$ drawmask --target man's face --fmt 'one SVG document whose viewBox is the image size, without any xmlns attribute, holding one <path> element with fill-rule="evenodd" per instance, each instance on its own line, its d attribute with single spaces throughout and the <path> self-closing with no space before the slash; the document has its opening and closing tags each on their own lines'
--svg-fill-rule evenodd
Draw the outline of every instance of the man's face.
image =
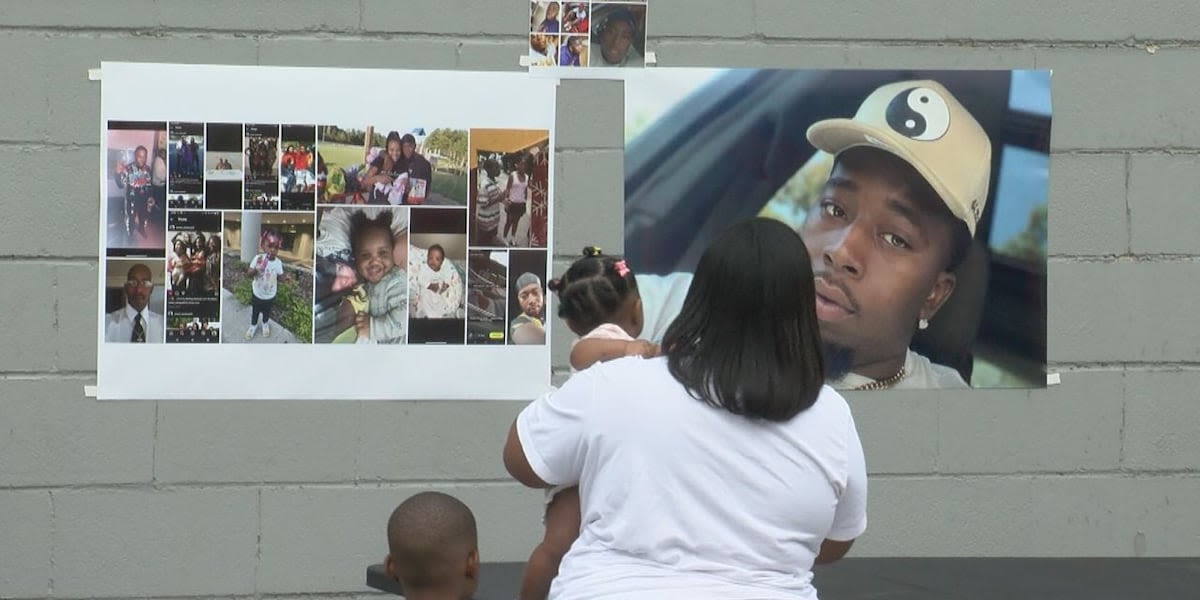
<svg viewBox="0 0 1200 600">
<path fill-rule="evenodd" d="M 147 151 L 144 149 L 136 149 L 135 152 L 135 164 L 140 167 L 146 166 L 147 155 Z"/>
<path fill-rule="evenodd" d="M 153 289 L 152 276 L 149 268 L 140 264 L 134 266 L 129 270 L 124 288 L 127 303 L 136 310 L 140 311 L 146 308 Z"/>
<path fill-rule="evenodd" d="M 533 317 L 539 317 L 543 306 L 543 293 L 539 284 L 534 283 L 527 285 L 519 290 L 518 297 L 519 304 L 524 314 Z"/>
<path fill-rule="evenodd" d="M 601 38 L 602 54 L 605 61 L 609 63 L 618 63 L 624 58 L 633 40 L 633 29 L 626 20 L 615 19 L 607 24 Z"/>
<path fill-rule="evenodd" d="M 848 167 L 840 160 L 828 179 L 818 204 L 810 212 L 799 233 L 808 248 L 816 281 L 817 311 L 823 342 L 848 347 L 854 354 L 855 368 L 900 356 L 907 350 L 919 318 L 931 318 L 953 290 L 954 276 L 944 271 L 953 238 L 950 223 L 931 213 L 912 194 L 902 172 L 894 165 L 871 156 Z"/>
</svg>

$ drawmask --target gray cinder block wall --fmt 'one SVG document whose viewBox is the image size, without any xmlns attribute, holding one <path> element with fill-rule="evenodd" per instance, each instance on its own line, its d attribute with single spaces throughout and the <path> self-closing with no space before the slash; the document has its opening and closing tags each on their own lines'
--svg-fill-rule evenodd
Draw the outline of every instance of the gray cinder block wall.
<svg viewBox="0 0 1200 600">
<path fill-rule="evenodd" d="M 386 514 L 402 497 L 433 486 L 465 498 L 479 516 L 484 560 L 523 560 L 539 536 L 540 495 L 509 482 L 500 462 L 499 445 L 521 403 L 195 402 L 97 402 L 82 395 L 95 372 L 99 86 L 85 75 L 102 60 L 279 65 L 514 70 L 524 49 L 525 0 L 174 2 L 151 0 L 0 2 L 0 425 L 0 598 L 366 596 L 363 567 L 383 557 Z M 1200 234 L 1200 101 L 1200 3 L 1111 0 L 912 2 L 852 0 L 650 0 L 652 47 L 665 66 L 1053 68 L 1054 119 L 1050 201 L 1049 354 L 1063 382 L 1044 391 L 979 391 L 968 394 L 897 393 L 851 396 L 872 472 L 871 526 L 853 556 L 1200 556 L 1200 403 Z M 565 263 L 582 243 L 621 246 L 622 87 L 613 81 L 564 81 L 559 95 L 556 250 Z M 563 366 L 567 339 L 555 339 L 556 365 Z"/>
</svg>

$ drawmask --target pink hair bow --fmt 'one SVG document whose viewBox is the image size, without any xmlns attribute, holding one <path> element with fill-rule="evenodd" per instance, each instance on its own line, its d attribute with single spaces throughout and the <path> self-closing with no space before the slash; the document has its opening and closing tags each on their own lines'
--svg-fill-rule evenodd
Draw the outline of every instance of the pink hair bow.
<svg viewBox="0 0 1200 600">
<path fill-rule="evenodd" d="M 621 260 L 614 263 L 614 267 L 620 277 L 625 277 L 630 272 L 624 260 Z"/>
</svg>

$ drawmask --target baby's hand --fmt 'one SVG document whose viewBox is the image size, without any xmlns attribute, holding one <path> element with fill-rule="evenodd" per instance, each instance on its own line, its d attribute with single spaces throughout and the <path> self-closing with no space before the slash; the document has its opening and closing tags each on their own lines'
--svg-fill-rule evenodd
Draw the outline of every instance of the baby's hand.
<svg viewBox="0 0 1200 600">
<path fill-rule="evenodd" d="M 645 358 L 649 358 L 657 356 L 659 352 L 659 347 L 651 342 L 639 339 L 634 341 L 626 342 L 625 353 L 626 356 L 641 356 Z"/>
</svg>

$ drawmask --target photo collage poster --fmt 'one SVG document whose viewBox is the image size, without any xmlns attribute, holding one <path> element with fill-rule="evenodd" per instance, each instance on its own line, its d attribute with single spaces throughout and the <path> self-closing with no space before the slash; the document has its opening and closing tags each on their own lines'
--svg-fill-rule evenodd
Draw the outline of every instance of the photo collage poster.
<svg viewBox="0 0 1200 600">
<path fill-rule="evenodd" d="M 630 71 L 625 80 L 625 257 L 645 276 L 691 273 L 706 247 L 724 227 L 742 218 L 766 215 L 796 229 L 807 246 L 816 279 L 816 307 L 830 384 L 841 390 L 1040 388 L 1047 386 L 1047 225 L 1051 103 L 1049 70 L 845 70 L 662 68 Z M 685 277 L 661 277 L 663 285 L 691 281 Z"/>
<path fill-rule="evenodd" d="M 108 63 L 102 65 L 101 255 L 98 369 L 99 399 L 528 399 L 550 388 L 549 328 L 545 299 L 552 229 L 555 84 L 518 74 L 463 72 Z M 191 95 L 147 93 L 140 81 L 182 78 L 195 83 Z M 234 95 L 224 90 L 256 87 L 305 96 L 304 103 L 277 103 L 268 95 Z M 494 99 L 482 104 L 456 91 L 483 85 L 494 92 Z M 189 379 L 197 363 L 219 376 Z"/>
<path fill-rule="evenodd" d="M 548 0 L 529 0 L 530 17 L 528 57 L 527 62 L 532 72 L 550 72 L 566 77 L 582 77 L 615 70 L 646 67 L 647 61 L 647 0 L 631 0 L 564 2 Z"/>
</svg>

